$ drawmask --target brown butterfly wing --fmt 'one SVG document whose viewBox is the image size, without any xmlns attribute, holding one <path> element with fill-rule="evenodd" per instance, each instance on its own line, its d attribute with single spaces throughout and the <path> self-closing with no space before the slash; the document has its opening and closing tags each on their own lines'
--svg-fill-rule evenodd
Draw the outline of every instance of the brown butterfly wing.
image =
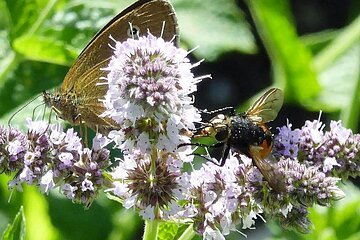
<svg viewBox="0 0 360 240">
<path fill-rule="evenodd" d="M 81 121 L 85 122 L 86 125 L 96 131 L 98 131 L 101 133 L 106 133 L 111 130 L 120 128 L 115 121 L 109 118 L 105 117 L 98 117 L 106 110 L 102 102 L 99 101 L 99 99 L 103 99 L 107 91 L 107 85 L 94 85 L 100 80 L 95 80 L 100 78 L 104 74 L 100 71 L 97 71 L 93 68 L 88 71 L 82 78 L 84 85 L 79 88 L 75 88 L 73 91 L 77 98 L 79 103 L 77 106 L 77 112 L 80 113 Z M 98 65 L 104 68 L 108 61 L 104 61 Z"/>
<path fill-rule="evenodd" d="M 147 34 L 148 31 L 155 36 L 161 36 L 166 40 L 170 40 L 177 36 L 178 36 L 178 28 L 176 16 L 173 8 L 169 2 L 162 0 L 143 0 L 135 3 L 123 11 L 114 18 L 105 26 L 100 30 L 80 54 L 79 56 L 65 77 L 62 87 L 62 91 L 64 92 L 68 89 L 72 89 L 73 85 L 82 85 L 84 80 L 83 76 L 91 69 L 94 68 L 99 71 L 100 64 L 104 60 L 108 61 L 113 52 L 109 45 L 114 43 L 109 37 L 111 36 L 118 41 L 125 41 L 128 37 L 129 23 L 140 28 L 140 35 Z M 98 83 L 98 79 L 95 79 L 94 83 Z M 174 39 L 174 43 L 177 44 L 177 39 Z M 163 23 L 165 24 L 163 29 Z"/>
<path fill-rule="evenodd" d="M 115 122 L 108 118 L 99 117 L 105 110 L 104 106 L 98 99 L 103 99 L 107 89 L 107 85 L 96 85 L 101 82 L 100 78 L 106 76 L 107 72 L 100 69 L 105 68 L 108 64 L 113 51 L 109 46 L 112 42 L 110 35 L 117 41 L 123 41 L 129 38 L 128 33 L 131 24 L 139 29 L 139 35 L 147 34 L 148 31 L 155 36 L 161 36 L 166 40 L 170 40 L 174 39 L 174 44 L 177 45 L 178 28 L 175 13 L 169 2 L 162 0 L 143 0 L 135 3 L 123 11 L 114 18 L 104 27 L 99 31 L 81 53 L 65 77 L 62 86 L 61 91 L 64 96 L 75 96 L 78 102 L 77 111 L 80 114 L 81 120 L 86 125 L 93 129 L 99 128 L 100 133 L 102 128 L 110 130 L 119 128 Z"/>
</svg>

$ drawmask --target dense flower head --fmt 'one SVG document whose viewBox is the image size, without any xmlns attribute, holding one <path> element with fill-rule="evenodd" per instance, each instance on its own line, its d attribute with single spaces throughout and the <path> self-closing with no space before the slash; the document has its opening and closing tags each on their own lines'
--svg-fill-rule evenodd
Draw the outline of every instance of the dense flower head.
<svg viewBox="0 0 360 240">
<path fill-rule="evenodd" d="M 161 38 L 149 34 L 138 39 L 129 39 L 123 42 L 115 42 L 114 53 L 107 68 L 103 69 L 109 73 L 105 79 L 108 86 L 108 91 L 104 100 L 107 110 L 104 115 L 111 117 L 123 128 L 119 131 L 115 132 L 109 136 L 122 143 L 121 148 L 130 150 L 135 147 L 149 152 L 154 143 L 158 149 L 173 151 L 181 143 L 189 140 L 189 136 L 179 133 L 194 128 L 194 123 L 201 120 L 198 111 L 192 106 L 193 98 L 188 95 L 196 91 L 196 85 L 203 77 L 195 78 L 191 72 L 192 65 L 190 63 L 185 50 L 175 47 L 172 42 L 166 42 Z"/>
<path fill-rule="evenodd" d="M 28 143 L 26 139 L 26 135 L 19 130 L 11 127 L 6 129 L 4 126 L 0 126 L 0 172 L 4 172 L 8 174 L 17 170 L 23 168 L 24 164 L 23 158 L 24 158 L 26 151 L 28 147 Z"/>
<path fill-rule="evenodd" d="M 62 193 L 74 201 L 88 205 L 92 202 L 97 195 L 99 189 L 103 187 L 104 183 L 103 171 L 109 166 L 109 151 L 99 146 L 98 142 L 106 142 L 103 136 L 97 135 L 94 140 L 93 149 L 83 148 L 81 140 L 73 129 L 68 129 L 65 133 L 60 125 L 54 124 L 49 125 L 46 121 L 33 121 L 28 118 L 27 123 L 28 132 L 25 134 L 13 128 L 7 129 L 1 126 L 0 128 L 1 150 L 3 172 L 8 173 L 13 172 L 17 173 L 12 181 L 9 182 L 9 187 L 12 188 L 22 189 L 21 184 L 38 185 L 42 192 L 47 193 L 52 189 L 56 187 L 60 187 Z"/>
<path fill-rule="evenodd" d="M 194 226 L 197 232 L 202 235 L 205 239 L 219 239 L 220 236 L 227 235 L 232 231 L 236 231 L 236 225 L 240 225 L 242 229 L 251 228 L 255 224 L 255 220 L 262 211 L 261 206 L 254 198 L 254 191 L 257 184 L 261 184 L 261 177 L 260 173 L 249 165 L 249 159 L 245 156 L 235 156 L 231 154 L 224 166 L 220 167 L 210 162 L 204 165 L 198 170 L 194 170 L 191 174 L 190 181 L 191 185 L 187 194 L 187 199 L 192 209 L 194 222 Z M 246 163 L 240 163 L 237 157 L 244 158 Z"/>
<path fill-rule="evenodd" d="M 100 189 L 104 187 L 105 181 L 103 174 L 104 169 L 106 169 L 109 165 L 108 159 L 109 155 L 109 151 L 105 149 L 92 149 L 84 148 L 80 156 L 79 161 L 75 162 L 71 175 L 67 177 L 65 181 L 66 183 L 62 186 L 61 191 L 69 198 L 75 201 L 83 204 L 87 206 L 96 198 Z"/>
<path fill-rule="evenodd" d="M 255 227 L 255 220 L 263 213 L 268 217 L 279 221 L 285 227 L 297 230 L 301 232 L 309 232 L 311 223 L 307 216 L 307 210 L 297 211 L 306 207 L 310 207 L 315 204 L 328 205 L 333 201 L 343 198 L 344 194 L 336 185 L 338 178 L 328 177 L 315 166 L 307 166 L 289 158 L 281 157 L 277 163 L 268 162 L 280 177 L 276 179 L 276 183 L 284 187 L 274 189 L 269 181 L 274 181 L 263 176 L 251 159 L 241 154 L 231 153 L 227 159 L 225 165 L 221 167 L 209 162 L 198 170 L 194 170 L 191 174 L 190 181 L 191 185 L 186 195 L 191 210 L 186 211 L 193 213 L 194 226 L 197 232 L 203 235 L 204 239 L 216 239 L 221 235 L 226 235 L 233 231 L 237 231 L 235 226 L 239 226 L 243 229 Z"/>
<path fill-rule="evenodd" d="M 307 166 L 304 164 L 300 164 L 297 160 L 293 160 L 289 159 L 282 159 L 277 163 L 277 167 L 281 173 L 282 172 L 284 177 L 285 177 L 284 181 L 286 184 L 286 191 L 288 195 L 291 199 L 289 200 L 294 204 L 299 203 L 305 206 L 311 206 L 317 203 L 321 205 L 329 205 L 332 201 L 341 199 L 345 196 L 343 192 L 335 185 L 341 179 L 332 177 L 328 177 L 317 167 L 311 166 Z"/>
<path fill-rule="evenodd" d="M 180 171 L 184 162 L 191 162 L 194 157 L 188 155 L 193 151 L 189 148 L 178 149 L 178 145 L 185 142 L 190 142 L 191 134 L 189 130 L 195 128 L 194 122 L 201 121 L 200 115 L 193 105 L 194 98 L 190 94 L 196 91 L 196 83 L 200 82 L 203 77 L 195 78 L 191 71 L 192 67 L 187 56 L 188 52 L 175 46 L 173 42 L 165 42 L 162 38 L 158 38 L 150 34 L 145 36 L 120 42 L 115 41 L 114 54 L 108 66 L 103 70 L 108 73 L 105 79 L 108 86 L 108 91 L 103 101 L 107 109 L 104 115 L 112 118 L 121 126 L 121 130 L 110 132 L 109 137 L 124 154 L 123 158 L 115 169 L 110 173 L 114 186 L 106 191 L 123 201 L 126 208 L 135 207 L 145 219 L 167 219 L 186 215 L 185 210 L 179 205 L 179 201 L 185 197 L 188 175 Z"/>
<path fill-rule="evenodd" d="M 291 124 L 279 128 L 279 133 L 276 137 L 274 147 L 274 154 L 294 159 L 298 159 L 300 163 L 303 163 L 307 166 L 315 166 L 319 168 L 328 176 L 337 176 L 346 179 L 350 176 L 355 177 L 359 176 L 360 170 L 360 155 L 359 151 L 360 147 L 360 134 L 353 134 L 351 130 L 347 129 L 342 126 L 340 121 L 330 121 L 330 131 L 324 131 L 325 125 L 317 119 L 313 121 L 306 121 L 304 126 L 300 129 L 296 129 L 292 130 Z"/>
<path fill-rule="evenodd" d="M 297 206 L 291 207 L 291 211 L 288 212 L 287 215 L 284 215 L 280 212 L 277 213 L 277 218 L 280 224 L 285 228 L 295 230 L 301 233 L 309 233 L 311 228 L 312 224 L 309 218 L 308 217 L 309 212 L 307 208 L 305 206 L 299 205 Z"/>
<path fill-rule="evenodd" d="M 165 214 L 169 211 L 168 207 L 173 201 L 182 198 L 181 193 L 185 191 L 184 185 L 180 183 L 183 176 L 180 170 L 182 166 L 182 162 L 173 154 L 161 151 L 157 152 L 157 158 L 153 159 L 154 155 L 148 154 L 144 154 L 139 151 L 135 151 L 131 154 L 125 155 L 124 158 L 114 170 L 111 174 L 113 179 L 114 188 L 107 190 L 112 192 L 112 194 L 123 200 L 125 208 L 130 208 L 135 206 L 146 219 L 154 219 L 156 214 L 162 214 L 155 217 L 168 218 Z M 155 208 L 160 208 L 161 212 L 156 213 Z"/>
</svg>

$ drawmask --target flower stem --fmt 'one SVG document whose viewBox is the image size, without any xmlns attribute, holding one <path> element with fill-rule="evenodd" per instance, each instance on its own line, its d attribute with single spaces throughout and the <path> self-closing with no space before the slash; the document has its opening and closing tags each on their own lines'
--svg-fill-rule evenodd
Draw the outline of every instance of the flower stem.
<svg viewBox="0 0 360 240">
<path fill-rule="evenodd" d="M 144 231 L 143 240 L 152 240 L 157 239 L 158 232 L 159 220 L 153 219 L 155 220 L 146 220 L 145 223 L 145 227 Z"/>
</svg>

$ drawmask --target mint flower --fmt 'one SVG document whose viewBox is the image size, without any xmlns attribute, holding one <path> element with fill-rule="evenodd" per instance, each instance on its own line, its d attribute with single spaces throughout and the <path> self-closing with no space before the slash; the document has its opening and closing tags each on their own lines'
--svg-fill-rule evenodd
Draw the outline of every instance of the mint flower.
<svg viewBox="0 0 360 240">
<path fill-rule="evenodd" d="M 189 130 L 195 128 L 194 122 L 199 122 L 201 119 L 198 110 L 192 105 L 194 100 L 190 94 L 196 91 L 196 84 L 207 76 L 195 78 L 191 72 L 192 67 L 187 56 L 188 52 L 174 46 L 173 42 L 166 42 L 161 38 L 149 34 L 138 39 L 129 39 L 123 42 L 115 42 L 114 53 L 108 67 L 103 70 L 108 72 L 105 82 L 108 86 L 108 91 L 103 101 L 108 110 L 103 115 L 112 118 L 121 126 L 121 130 L 110 132 L 109 137 L 124 154 L 124 158 L 119 160 L 119 165 L 111 172 L 113 187 L 105 190 L 121 200 L 126 208 L 135 207 L 145 219 L 167 219 L 177 217 L 182 218 L 186 215 L 184 208 L 178 202 L 185 197 L 188 175 L 181 171 L 184 162 L 191 162 L 193 158 L 190 148 L 177 149 L 180 143 L 189 142 L 192 134 Z"/>
<path fill-rule="evenodd" d="M 28 149 L 28 144 L 26 139 L 26 135 L 17 129 L 11 128 L 8 129 L 3 126 L 0 126 L 0 172 L 4 172 L 8 174 L 24 167 L 24 163 L 23 159 L 26 153 L 27 147 Z"/>
<path fill-rule="evenodd" d="M 190 212 L 194 212 L 193 217 L 195 230 L 202 235 L 204 239 L 221 239 L 220 236 L 227 235 L 232 231 L 237 231 L 236 228 L 239 224 L 242 229 L 250 228 L 255 224 L 255 220 L 262 211 L 260 203 L 255 200 L 253 192 L 255 189 L 248 182 L 255 181 L 261 181 L 261 176 L 259 171 L 255 171 L 248 164 L 240 164 L 236 156 L 231 153 L 224 166 L 220 167 L 210 162 L 206 164 L 201 168 L 192 172 L 190 180 L 191 185 L 187 194 L 187 199 L 189 203 Z M 248 162 L 250 160 L 245 156 L 240 156 Z"/>
<path fill-rule="evenodd" d="M 27 123 L 28 132 L 25 134 L 13 128 L 9 130 L 0 125 L 0 139 L 1 143 L 0 147 L 1 165 L 3 172 L 7 173 L 16 172 L 15 178 L 9 182 L 9 187 L 22 190 L 21 184 L 26 183 L 29 185 L 37 185 L 43 193 L 47 193 L 52 189 L 56 187 L 60 187 L 60 191 L 66 196 L 74 201 L 89 206 L 96 197 L 100 188 L 106 183 L 103 175 L 104 171 L 109 165 L 109 151 L 102 147 L 108 143 L 101 134 L 95 137 L 92 149 L 83 148 L 81 140 L 72 128 L 64 132 L 60 125 L 52 124 L 42 121 L 33 121 L 28 118 Z"/>
<path fill-rule="evenodd" d="M 162 150 L 174 151 L 180 143 L 189 141 L 189 136 L 178 133 L 188 129 L 194 129 L 194 122 L 201 121 L 200 114 L 192 105 L 194 99 L 188 95 L 196 91 L 196 84 L 206 77 L 195 78 L 191 72 L 192 67 L 187 56 L 187 52 L 174 46 L 172 42 L 167 42 L 148 33 L 148 36 L 141 37 L 137 40 L 129 39 L 123 42 L 115 42 L 114 53 L 108 67 L 103 69 L 109 73 L 105 79 L 108 86 L 108 91 L 104 100 L 107 110 L 104 115 L 112 118 L 123 128 L 119 131 L 113 133 L 109 136 L 122 146 L 118 146 L 123 150 L 137 148 L 149 152 L 153 145 Z"/>
<path fill-rule="evenodd" d="M 306 121 L 305 125 L 300 129 L 291 130 L 291 123 L 279 129 L 279 133 L 276 137 L 274 147 L 274 154 L 294 159 L 297 158 L 301 164 L 302 163 L 308 166 L 316 166 L 327 176 L 334 176 L 339 177 L 345 180 L 350 176 L 354 177 L 358 177 L 360 172 L 360 155 L 359 151 L 360 147 L 360 134 L 353 134 L 351 130 L 342 127 L 341 121 L 330 121 L 330 130 L 325 132 L 324 129 L 325 125 L 318 120 L 313 121 Z M 289 136 L 295 136 L 289 141 Z"/>
<path fill-rule="evenodd" d="M 170 210 L 169 206 L 175 202 L 172 201 L 182 199 L 182 194 L 181 193 L 185 191 L 184 187 L 181 183 L 183 173 L 181 173 L 182 162 L 174 157 L 172 154 L 162 152 L 158 152 L 158 158 L 153 161 L 150 154 L 144 154 L 139 151 L 135 151 L 131 154 L 124 156 L 124 160 L 120 162 L 119 166 L 111 173 L 113 180 L 114 188 L 106 190 L 111 192 L 116 196 L 124 200 L 124 208 L 129 208 L 136 207 L 145 219 L 153 219 L 156 217 L 160 217 L 164 220 L 170 218 L 165 214 Z M 155 216 L 155 208 L 160 208 L 162 211 L 160 216 Z M 180 206 L 172 206 L 176 207 Z"/>
</svg>

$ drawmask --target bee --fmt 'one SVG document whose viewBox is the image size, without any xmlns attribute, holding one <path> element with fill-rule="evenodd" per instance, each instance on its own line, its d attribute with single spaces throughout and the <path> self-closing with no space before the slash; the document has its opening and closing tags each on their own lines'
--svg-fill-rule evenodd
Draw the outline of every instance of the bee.
<svg viewBox="0 0 360 240">
<path fill-rule="evenodd" d="M 276 176 L 273 166 L 264 159 L 268 157 L 272 150 L 273 136 L 266 123 L 274 120 L 277 116 L 283 104 L 284 95 L 281 89 L 276 88 L 272 88 L 267 91 L 245 112 L 238 114 L 233 107 L 229 107 L 206 113 L 212 114 L 230 109 L 230 115 L 219 114 L 212 118 L 209 122 L 203 123 L 201 127 L 195 130 L 192 137 L 194 139 L 205 137 L 212 137 L 216 140 L 216 144 L 208 145 L 197 142 L 181 144 L 181 146 L 189 145 L 208 148 L 217 148 L 222 147 L 222 156 L 218 163 L 219 167 L 224 165 L 228 156 L 230 149 L 240 152 L 251 158 L 271 187 L 275 189 L 280 189 L 277 183 L 278 176 Z M 194 154 L 214 162 L 206 156 L 194 153 Z"/>
</svg>

